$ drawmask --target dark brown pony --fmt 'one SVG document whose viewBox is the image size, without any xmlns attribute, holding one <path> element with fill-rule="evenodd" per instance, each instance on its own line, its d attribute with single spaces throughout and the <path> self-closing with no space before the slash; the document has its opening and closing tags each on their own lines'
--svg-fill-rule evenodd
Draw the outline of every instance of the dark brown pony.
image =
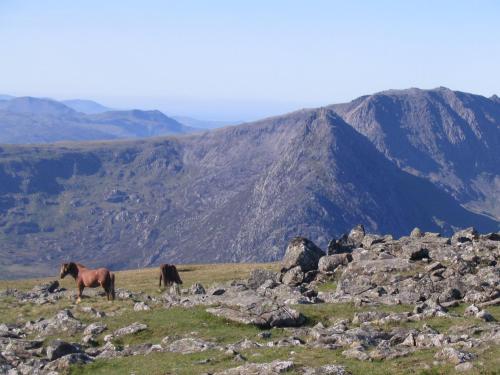
<svg viewBox="0 0 500 375">
<path fill-rule="evenodd" d="M 171 264 L 164 264 L 160 265 L 159 288 L 161 288 L 162 279 L 165 287 L 170 286 L 174 284 L 176 285 L 176 292 L 178 292 L 178 286 L 182 284 L 183 283 L 180 277 L 175 265 Z"/>
<path fill-rule="evenodd" d="M 85 287 L 95 288 L 100 286 L 104 288 L 108 300 L 115 300 L 115 275 L 105 268 L 93 269 L 88 269 L 84 266 L 77 263 L 71 262 L 69 263 L 65 263 L 61 265 L 60 274 L 61 279 L 62 279 L 69 274 L 75 279 L 78 290 L 78 294 L 77 303 L 81 302 L 82 293 Z"/>
</svg>

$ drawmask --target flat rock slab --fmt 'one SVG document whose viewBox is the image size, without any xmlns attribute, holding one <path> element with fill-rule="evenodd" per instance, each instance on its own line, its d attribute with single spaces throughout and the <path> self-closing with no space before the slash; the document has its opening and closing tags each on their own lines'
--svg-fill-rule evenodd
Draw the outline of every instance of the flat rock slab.
<svg viewBox="0 0 500 375">
<path fill-rule="evenodd" d="M 253 304 L 249 306 L 225 306 L 210 308 L 206 310 L 208 312 L 212 314 L 238 323 L 257 326 L 261 328 L 282 327 L 295 327 L 300 326 L 305 323 L 305 318 L 302 314 L 295 310 L 283 305 L 279 305 L 272 302 L 265 301 L 261 304 Z"/>
<path fill-rule="evenodd" d="M 148 326 L 146 324 L 135 322 L 128 326 L 119 329 L 113 332 L 113 335 L 115 338 L 131 334 L 134 334 L 147 329 Z"/>
<path fill-rule="evenodd" d="M 177 353 L 188 354 L 206 351 L 206 350 L 213 349 L 217 347 L 217 345 L 211 342 L 205 341 L 200 339 L 192 338 L 182 338 L 184 339 L 177 340 L 168 345 L 168 351 Z"/>
<path fill-rule="evenodd" d="M 293 362 L 289 361 L 281 361 L 277 360 L 270 363 L 251 363 L 247 364 L 220 372 L 219 372 L 214 375 L 250 375 L 248 374 L 257 375 L 271 375 L 284 373 L 292 370 L 294 366 Z"/>
</svg>

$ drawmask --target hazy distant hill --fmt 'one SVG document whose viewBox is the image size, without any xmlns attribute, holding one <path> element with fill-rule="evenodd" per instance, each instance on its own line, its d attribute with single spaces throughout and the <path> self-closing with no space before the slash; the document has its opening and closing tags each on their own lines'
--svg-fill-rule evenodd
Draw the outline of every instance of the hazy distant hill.
<svg viewBox="0 0 500 375">
<path fill-rule="evenodd" d="M 94 114 L 106 112 L 112 110 L 112 109 L 104 106 L 96 102 L 91 100 L 74 99 L 72 100 L 66 100 L 60 101 L 65 105 L 79 112 L 87 114 Z"/>
<path fill-rule="evenodd" d="M 424 177 L 452 195 L 469 208 L 489 215 L 500 221 L 500 102 L 496 99 L 450 90 L 445 87 L 432 90 L 411 89 L 407 90 L 391 90 L 359 98 L 349 103 L 331 106 L 343 119 L 364 135 L 387 157 L 402 169 L 416 175 Z"/>
<path fill-rule="evenodd" d="M 0 101 L 0 143 L 20 144 L 25 143 L 49 143 L 61 141 L 78 141 L 101 140 L 125 138 L 138 138 L 163 135 L 190 133 L 196 130 L 181 124 L 158 111 L 143 111 L 139 110 L 125 111 L 112 111 L 95 114 L 86 114 L 73 109 L 62 103 L 54 100 L 28 97 L 19 97 L 4 101 Z"/>
<path fill-rule="evenodd" d="M 466 210 L 449 194 L 424 178 L 417 177 L 402 170 L 364 136 L 356 131 L 332 110 L 323 108 L 296 112 L 248 124 L 182 137 L 132 141 L 36 146 L 2 146 L 0 155 L 0 269 L 4 275 L 14 276 L 26 268 L 49 272 L 62 260 L 71 259 L 92 265 L 107 265 L 115 269 L 151 265 L 161 262 L 197 262 L 275 260 L 282 256 L 286 243 L 296 235 L 307 236 L 324 248 L 329 240 L 361 222 L 372 232 L 407 234 L 416 225 L 424 230 L 447 232 L 452 228 L 474 225 L 483 231 L 497 230 L 499 222 Z"/>
<path fill-rule="evenodd" d="M 194 128 L 201 129 L 213 129 L 228 126 L 241 124 L 244 121 L 215 121 L 201 120 L 185 116 L 171 116 L 176 120 L 184 125 Z"/>
</svg>

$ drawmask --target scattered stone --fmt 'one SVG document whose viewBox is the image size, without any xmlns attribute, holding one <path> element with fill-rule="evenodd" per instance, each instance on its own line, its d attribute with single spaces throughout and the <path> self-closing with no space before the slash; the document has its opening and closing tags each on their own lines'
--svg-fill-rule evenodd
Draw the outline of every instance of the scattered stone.
<svg viewBox="0 0 500 375">
<path fill-rule="evenodd" d="M 238 323 L 255 325 L 262 328 L 281 327 L 294 327 L 302 325 L 305 321 L 305 317 L 297 311 L 286 306 L 270 302 L 266 302 L 260 305 L 240 306 L 227 306 L 211 308 L 207 309 L 207 312 L 215 315 Z"/>
<path fill-rule="evenodd" d="M 453 234 L 451 238 L 451 243 L 454 244 L 460 243 L 471 242 L 478 239 L 479 237 L 478 233 L 473 227 L 469 227 L 469 228 L 459 231 Z"/>
<path fill-rule="evenodd" d="M 63 372 L 69 370 L 71 365 L 80 364 L 87 364 L 93 362 L 93 358 L 88 355 L 84 353 L 73 353 L 64 356 L 48 364 L 45 368 L 45 370 Z"/>
<path fill-rule="evenodd" d="M 204 288 L 202 284 L 198 283 L 195 283 L 190 287 L 189 292 L 191 294 L 197 294 L 201 295 L 202 294 L 206 294 L 205 288 Z"/>
<path fill-rule="evenodd" d="M 465 362 L 471 361 L 473 358 L 473 354 L 471 353 L 460 351 L 454 348 L 450 347 L 445 347 L 438 352 L 437 352 L 434 358 L 440 360 L 446 361 L 456 365 Z"/>
<path fill-rule="evenodd" d="M 48 344 L 46 348 L 47 358 L 51 361 L 53 361 L 68 354 L 77 353 L 81 352 L 80 348 L 72 344 L 59 340 L 53 340 Z"/>
<path fill-rule="evenodd" d="M 107 328 L 107 326 L 105 324 L 98 322 L 88 325 L 84 330 L 83 333 L 85 335 L 98 335 L 105 331 Z"/>
<path fill-rule="evenodd" d="M 47 336 L 62 333 L 74 334 L 79 331 L 84 329 L 85 326 L 78 320 L 74 318 L 74 317 L 70 310 L 66 309 L 58 312 L 53 318 L 49 319 L 42 319 L 38 321 L 34 322 L 27 322 L 25 326 L 25 330 L 37 332 L 43 336 Z"/>
<path fill-rule="evenodd" d="M 199 339 L 193 338 L 184 338 L 173 342 L 168 346 L 168 351 L 185 354 L 188 354 L 200 352 L 215 348 L 217 345 L 213 343 Z"/>
<path fill-rule="evenodd" d="M 276 273 L 270 270 L 262 269 L 256 269 L 251 272 L 251 273 L 249 278 L 247 282 L 248 287 L 255 290 L 270 280 L 276 282 L 277 280 Z"/>
<path fill-rule="evenodd" d="M 352 374 L 346 370 L 344 366 L 329 364 L 331 365 L 325 365 L 318 368 L 307 368 L 302 371 L 303 375 L 347 375 Z"/>
<path fill-rule="evenodd" d="M 356 346 L 356 347 L 345 350 L 342 353 L 345 357 L 350 358 L 356 359 L 361 361 L 365 361 L 370 360 L 370 357 L 366 352 L 362 346 Z"/>
<path fill-rule="evenodd" d="M 265 331 L 261 332 L 257 335 L 258 337 L 263 339 L 267 339 L 271 338 L 272 334 L 272 333 L 268 331 Z"/>
<path fill-rule="evenodd" d="M 340 266 L 346 266 L 354 259 L 350 253 L 341 253 L 343 254 L 338 254 L 323 256 L 319 261 L 318 267 L 319 271 L 324 272 L 333 272 Z"/>
<path fill-rule="evenodd" d="M 211 294 L 214 296 L 219 296 L 224 294 L 226 290 L 223 288 L 217 288 L 213 290 Z"/>
<path fill-rule="evenodd" d="M 136 302 L 134 306 L 134 311 L 147 311 L 152 309 L 144 302 Z"/>
<path fill-rule="evenodd" d="M 290 269 L 284 273 L 281 280 L 283 284 L 288 285 L 299 285 L 303 282 L 304 278 L 304 273 L 299 265 Z"/>
<path fill-rule="evenodd" d="M 136 322 L 130 325 L 119 329 L 113 332 L 114 339 L 115 338 L 121 337 L 123 336 L 137 333 L 147 329 L 148 325 L 144 324 L 137 322 Z"/>
<path fill-rule="evenodd" d="M 294 368 L 294 363 L 291 361 L 285 361 L 277 360 L 270 363 L 249 363 L 238 367 L 215 373 L 215 375 L 250 375 L 248 374 L 257 375 L 270 375 L 281 374 L 290 371 Z"/>
<path fill-rule="evenodd" d="M 420 228 L 416 227 L 411 231 L 410 236 L 412 238 L 419 238 L 423 237 L 423 234 Z"/>
<path fill-rule="evenodd" d="M 493 322 L 497 320 L 486 310 L 482 310 L 476 314 L 476 318 L 478 318 L 486 322 Z"/>
</svg>

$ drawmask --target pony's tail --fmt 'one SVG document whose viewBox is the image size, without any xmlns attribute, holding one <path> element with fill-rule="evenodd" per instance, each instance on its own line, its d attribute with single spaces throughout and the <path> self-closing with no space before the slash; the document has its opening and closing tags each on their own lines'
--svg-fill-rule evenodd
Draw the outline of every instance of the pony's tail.
<svg viewBox="0 0 500 375">
<path fill-rule="evenodd" d="M 111 294 L 112 300 L 115 300 L 115 274 L 113 273 L 112 272 L 110 276 L 111 280 Z"/>
</svg>

